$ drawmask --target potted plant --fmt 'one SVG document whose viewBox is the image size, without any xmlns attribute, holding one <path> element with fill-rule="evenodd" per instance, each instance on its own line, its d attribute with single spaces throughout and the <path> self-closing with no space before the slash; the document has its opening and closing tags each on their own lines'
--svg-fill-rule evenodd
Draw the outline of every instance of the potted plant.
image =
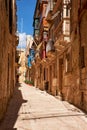
<svg viewBox="0 0 87 130">
<path fill-rule="evenodd" d="M 34 82 L 29 80 L 25 80 L 25 83 L 31 86 L 35 85 L 34 84 Z"/>
</svg>

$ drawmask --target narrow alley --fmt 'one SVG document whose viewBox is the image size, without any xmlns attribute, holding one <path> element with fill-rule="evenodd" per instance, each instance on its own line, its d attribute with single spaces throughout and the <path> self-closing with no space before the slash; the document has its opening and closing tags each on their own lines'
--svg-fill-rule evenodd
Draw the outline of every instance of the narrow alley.
<svg viewBox="0 0 87 130">
<path fill-rule="evenodd" d="M 44 91 L 39 90 L 39 89 L 32 86 L 27 85 L 24 83 L 23 83 L 16 87 L 12 98 L 8 106 L 7 112 L 5 118 L 1 123 L 0 126 L 0 130 L 87 130 L 87 115 L 80 110 L 74 106 L 65 101 L 61 101 L 53 96 L 51 95 L 50 95 Z"/>
<path fill-rule="evenodd" d="M 87 0 L 0 0 L 0 130 L 87 130 L 87 27 Z"/>
</svg>

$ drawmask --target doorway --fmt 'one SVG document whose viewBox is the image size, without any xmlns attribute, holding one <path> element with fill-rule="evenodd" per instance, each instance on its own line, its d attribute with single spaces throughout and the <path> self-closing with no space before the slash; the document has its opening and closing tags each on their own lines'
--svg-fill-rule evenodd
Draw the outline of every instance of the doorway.
<svg viewBox="0 0 87 130">
<path fill-rule="evenodd" d="M 63 59 L 59 59 L 59 88 L 60 94 L 62 97 L 62 93 L 63 83 Z"/>
</svg>

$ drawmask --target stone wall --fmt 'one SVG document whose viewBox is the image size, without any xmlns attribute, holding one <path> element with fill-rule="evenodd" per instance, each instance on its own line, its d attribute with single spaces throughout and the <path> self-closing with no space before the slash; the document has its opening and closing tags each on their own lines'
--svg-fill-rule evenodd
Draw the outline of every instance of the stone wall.
<svg viewBox="0 0 87 130">
<path fill-rule="evenodd" d="M 48 93 L 50 93 L 50 94 L 62 97 L 63 100 L 66 100 L 71 103 L 77 106 L 86 111 L 87 111 L 87 0 L 71 0 L 71 3 L 69 3 L 68 8 L 70 12 L 70 27 L 68 31 L 70 30 L 70 36 L 69 34 L 70 41 L 64 41 L 63 30 L 62 32 L 63 25 L 61 21 L 62 17 L 61 16 L 59 20 L 59 24 L 58 21 L 57 16 L 56 16 L 54 21 L 50 21 L 53 19 L 50 20 L 49 25 L 49 32 L 50 38 L 53 38 L 55 47 L 55 49 L 57 53 L 55 53 L 56 59 L 54 63 L 56 64 L 56 79 L 54 77 L 54 64 L 51 62 L 53 61 L 50 57 L 50 63 L 48 59 L 42 60 L 45 61 L 44 65 L 42 61 L 42 66 L 41 78 L 39 75 L 39 80 L 36 80 L 42 83 L 40 85 L 38 82 L 39 86 L 43 86 L 44 91 L 45 90 L 44 86 L 44 82 L 49 81 L 49 86 Z M 51 12 L 55 15 L 57 15 L 57 13 L 56 12 L 60 9 L 56 6 L 60 5 L 58 0 L 55 5 L 56 9 L 54 8 L 53 12 Z M 44 70 L 46 73 L 47 76 L 48 74 L 48 78 L 44 80 Z M 67 29 L 67 27 L 64 23 L 65 28 Z M 69 17 L 67 19 L 67 16 L 64 20 L 68 19 Z M 51 29 L 52 31 L 52 37 L 51 34 Z M 45 70 L 47 70 L 48 69 L 47 73 Z M 56 80 L 56 85 L 55 86 L 55 82 Z M 66 10 L 63 11 L 66 13 L 68 13 L 64 11 Z M 63 8 L 62 5 L 61 8 Z M 67 37 L 67 32 L 66 35 Z"/>
<path fill-rule="evenodd" d="M 72 58 L 71 56 L 72 60 L 72 64 L 71 68 L 72 68 L 71 72 L 64 75 L 63 81 L 64 81 L 62 92 L 63 92 L 64 100 L 66 100 L 84 110 L 87 111 L 87 27 L 86 29 L 87 23 L 87 9 L 85 9 L 81 10 L 81 12 L 78 16 L 78 10 L 79 10 L 77 6 L 75 7 L 76 6 L 72 7 L 74 8 L 72 12 L 73 13 L 72 20 L 72 24 L 73 22 L 72 27 L 73 27 L 71 35 L 71 46 Z M 76 1 L 72 1 L 75 2 L 72 4 L 75 4 Z M 82 51 L 82 48 L 84 48 L 84 51 Z M 75 14 L 74 12 L 75 10 Z"/>
<path fill-rule="evenodd" d="M 83 59 L 81 58 L 84 58 L 84 66 L 82 67 L 80 67 L 80 78 L 81 86 L 80 84 L 81 98 L 81 108 L 87 111 L 87 27 L 86 29 L 87 25 L 87 9 L 83 9 L 82 13 L 81 11 L 80 20 L 80 50 L 83 46 L 84 50 L 84 57 L 82 57 L 82 52 L 80 52 L 80 59 L 82 63 Z"/>
<path fill-rule="evenodd" d="M 14 86 L 15 86 L 15 40 L 14 33 L 9 33 L 9 8 L 8 10 L 9 0 L 8 2 L 1 0 L 0 1 L 0 120 L 2 119 L 5 113 L 7 106 L 9 100 L 12 95 Z M 14 15 L 13 17 L 15 17 Z"/>
</svg>

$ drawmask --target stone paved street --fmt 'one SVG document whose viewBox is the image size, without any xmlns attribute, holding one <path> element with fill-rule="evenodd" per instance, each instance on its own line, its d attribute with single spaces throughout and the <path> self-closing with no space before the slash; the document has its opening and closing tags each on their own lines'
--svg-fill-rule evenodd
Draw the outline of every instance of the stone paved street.
<svg viewBox="0 0 87 130">
<path fill-rule="evenodd" d="M 87 115 L 72 105 L 64 101 L 61 101 L 54 97 L 48 94 L 44 91 L 40 91 L 40 90 L 34 87 L 26 85 L 23 83 L 22 82 L 21 86 L 16 87 L 15 90 L 14 95 L 9 105 L 5 118 L 0 125 L 0 130 L 87 130 Z"/>
</svg>

